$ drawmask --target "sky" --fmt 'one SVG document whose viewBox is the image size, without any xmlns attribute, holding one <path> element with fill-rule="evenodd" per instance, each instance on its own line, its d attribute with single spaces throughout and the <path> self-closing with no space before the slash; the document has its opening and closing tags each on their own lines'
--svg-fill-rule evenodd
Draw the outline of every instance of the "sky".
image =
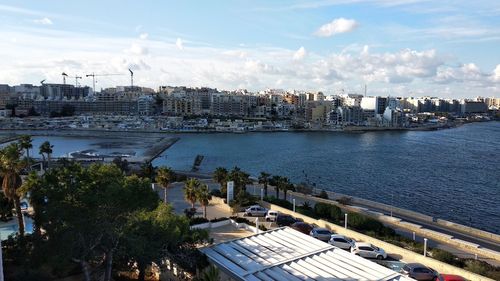
<svg viewBox="0 0 500 281">
<path fill-rule="evenodd" d="M 448 98 L 460 98 L 482 96 L 500 96 L 500 1 L 484 0 L 453 0 L 447 1 L 415 0 L 279 0 L 155 1 L 151 0 L 137 1 L 121 0 L 97 1 L 31 0 L 0 0 L 0 83 L 13 85 L 24 83 L 39 85 L 41 80 L 51 83 L 62 83 L 61 73 L 66 72 L 70 77 L 81 76 L 79 84 L 92 86 L 92 78 L 86 74 L 116 74 L 96 76 L 96 89 L 130 84 L 129 68 L 134 71 L 134 84 L 156 89 L 161 85 L 200 87 L 204 86 L 227 90 L 245 89 L 256 91 L 272 88 L 289 90 L 322 91 L 328 94 L 345 93 L 363 93 L 367 84 L 367 95 L 402 96 L 430 96 Z M 68 78 L 68 83 L 75 83 L 75 78 Z"/>
</svg>

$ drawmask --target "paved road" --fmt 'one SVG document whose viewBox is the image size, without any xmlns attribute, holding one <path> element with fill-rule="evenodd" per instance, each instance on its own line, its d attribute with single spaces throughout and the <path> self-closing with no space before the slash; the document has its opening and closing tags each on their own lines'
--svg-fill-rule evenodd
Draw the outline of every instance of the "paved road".
<svg viewBox="0 0 500 281">
<path fill-rule="evenodd" d="M 463 240 L 468 241 L 482 245 L 484 247 L 499 251 L 500 245 L 494 244 L 490 242 L 451 231 L 409 218 L 397 215 L 397 217 L 409 222 L 416 223 L 426 228 L 448 234 Z M 191 206 L 183 198 L 183 194 L 182 189 L 183 183 L 173 183 L 167 194 L 168 200 L 174 207 L 177 213 L 183 213 L 183 210 Z M 429 239 L 428 242 L 428 246 L 430 247 L 442 249 L 454 254 L 459 257 L 466 258 L 475 258 L 475 254 L 442 242 Z M 398 234 L 411 239 L 413 238 L 413 233 L 405 229 L 396 227 L 394 225 L 390 225 Z M 260 191 L 262 187 L 259 185 L 247 185 L 247 191 L 256 195 L 260 196 Z M 478 260 L 483 260 L 495 266 L 500 266 L 500 262 L 497 261 L 489 257 L 478 255 Z M 201 179 L 201 181 L 207 184 L 211 190 L 215 189 L 219 189 L 219 185 L 208 179 Z M 360 206 L 374 211 L 383 213 L 387 213 L 386 211 L 374 208 L 370 206 Z M 275 192 L 273 187 L 268 187 L 268 195 L 274 195 Z M 423 237 L 417 234 L 416 234 L 415 239 L 419 242 L 423 242 Z M 297 197 L 296 202 L 297 205 L 301 205 L 305 201 Z M 158 191 L 160 198 L 163 198 L 163 190 L 159 189 Z M 280 191 L 280 197 L 283 198 L 283 193 Z M 396 212 L 392 214 L 396 216 Z"/>
</svg>

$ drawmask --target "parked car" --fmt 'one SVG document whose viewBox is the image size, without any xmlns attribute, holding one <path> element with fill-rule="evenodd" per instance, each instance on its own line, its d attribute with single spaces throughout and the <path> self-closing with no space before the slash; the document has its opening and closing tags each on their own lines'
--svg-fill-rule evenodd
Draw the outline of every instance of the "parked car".
<svg viewBox="0 0 500 281">
<path fill-rule="evenodd" d="M 463 277 L 458 275 L 448 274 L 438 274 L 438 275 L 435 279 L 435 281 L 465 281 L 467 280 Z"/>
<path fill-rule="evenodd" d="M 349 251 L 355 246 L 355 242 L 350 238 L 347 237 L 343 235 L 332 234 L 329 243 L 339 248 Z"/>
<path fill-rule="evenodd" d="M 289 215 L 283 214 L 278 214 L 275 221 L 278 226 L 280 227 L 285 226 L 289 226 L 298 221 L 293 217 Z"/>
<path fill-rule="evenodd" d="M 321 228 L 317 227 L 311 230 L 309 234 L 310 235 L 313 237 L 323 241 L 328 242 L 330 239 L 333 233 L 329 230 L 325 228 Z"/>
<path fill-rule="evenodd" d="M 278 211 L 270 210 L 269 210 L 266 215 L 265 218 L 266 222 L 267 221 L 273 222 L 276 221 L 276 217 L 277 217 L 279 213 Z"/>
<path fill-rule="evenodd" d="M 307 235 L 309 235 L 309 234 L 313 228 L 310 224 L 302 222 L 296 222 L 291 225 L 291 227 L 294 229 Z"/>
<path fill-rule="evenodd" d="M 409 263 L 405 265 L 404 265 L 401 271 L 402 274 L 417 280 L 422 281 L 426 281 L 424 280 L 430 281 L 435 280 L 437 276 L 438 278 L 438 273 L 434 270 L 422 264 L 418 263 Z"/>
<path fill-rule="evenodd" d="M 351 249 L 351 253 L 353 253 L 362 257 L 367 258 L 385 259 L 388 257 L 387 256 L 386 252 L 382 249 L 375 246 L 369 243 L 354 243 L 354 245 Z"/>
<path fill-rule="evenodd" d="M 248 207 L 245 211 L 245 215 L 248 216 L 266 216 L 266 215 L 268 211 L 267 209 L 258 205 Z"/>
</svg>

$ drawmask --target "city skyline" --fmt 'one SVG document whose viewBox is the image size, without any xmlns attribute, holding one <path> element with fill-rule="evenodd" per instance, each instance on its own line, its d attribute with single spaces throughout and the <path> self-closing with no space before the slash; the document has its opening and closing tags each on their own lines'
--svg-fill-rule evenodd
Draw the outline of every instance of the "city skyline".
<svg viewBox="0 0 500 281">
<path fill-rule="evenodd" d="M 255 91 L 267 88 L 276 88 L 321 91 L 331 94 L 340 89 L 362 93 L 367 83 L 369 95 L 418 96 L 435 96 L 445 98 L 459 98 L 479 96 L 497 96 L 500 92 L 500 55 L 495 49 L 500 33 L 495 27 L 499 24 L 500 4 L 477 1 L 472 5 L 460 0 L 442 3 L 414 0 L 337 1 L 249 1 L 225 2 L 214 5 L 199 2 L 122 4 L 116 1 L 70 3 L 47 1 L 7 1 L 0 4 L 0 35 L 1 83 L 15 84 L 26 83 L 38 84 L 42 80 L 52 83 L 62 83 L 61 72 L 84 77 L 80 82 L 84 85 L 92 85 L 92 78 L 84 75 L 91 73 L 123 73 L 124 75 L 98 78 L 96 89 L 129 84 L 128 67 L 135 71 L 135 84 L 155 88 L 160 85 L 204 86 L 230 90 L 244 88 Z"/>
</svg>

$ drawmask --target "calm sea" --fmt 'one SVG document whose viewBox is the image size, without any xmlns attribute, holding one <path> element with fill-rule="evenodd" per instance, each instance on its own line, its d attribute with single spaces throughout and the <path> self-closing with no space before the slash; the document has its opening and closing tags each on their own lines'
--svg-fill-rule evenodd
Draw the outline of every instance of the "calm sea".
<svg viewBox="0 0 500 281">
<path fill-rule="evenodd" d="M 174 134 L 181 139 L 154 161 L 154 165 L 167 165 L 179 170 L 190 170 L 196 155 L 205 155 L 200 172 L 210 172 L 220 166 L 228 168 L 237 166 L 257 177 L 261 171 L 289 177 L 294 183 L 307 182 L 320 188 L 390 204 L 500 234 L 500 121 L 470 124 L 452 129 L 436 131 L 346 133 L 299 133 L 295 132 L 232 134 Z M 50 140 L 54 145 L 55 156 L 63 156 L 72 151 L 88 149 L 122 152 L 133 150 L 139 154 L 144 150 L 144 143 L 134 146 L 135 141 L 125 140 L 122 148 L 118 147 L 116 138 L 107 140 L 91 138 L 34 137 L 35 149 L 43 140 Z M 112 147 L 101 143 L 114 143 Z"/>
<path fill-rule="evenodd" d="M 180 170 L 189 170 L 197 154 L 206 156 L 201 165 L 201 172 L 209 172 L 220 166 L 231 168 L 237 166 L 257 177 L 261 171 L 289 177 L 294 182 L 308 182 L 322 188 L 389 204 L 494 232 L 500 234 L 500 122 L 468 124 L 457 128 L 437 131 L 387 132 L 371 132 L 359 134 L 337 133 L 272 133 L 180 135 L 181 139 L 153 163 L 157 165 L 167 165 Z"/>
</svg>

